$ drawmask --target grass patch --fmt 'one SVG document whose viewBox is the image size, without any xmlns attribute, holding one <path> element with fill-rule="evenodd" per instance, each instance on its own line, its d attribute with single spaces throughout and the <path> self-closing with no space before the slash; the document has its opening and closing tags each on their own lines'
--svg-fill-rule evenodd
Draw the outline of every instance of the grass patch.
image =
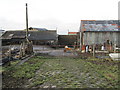
<svg viewBox="0 0 120 90">
<path fill-rule="evenodd" d="M 9 87 L 9 88 L 12 87 L 20 87 L 22 82 L 24 86 L 25 81 L 35 76 L 36 69 L 37 71 L 44 62 L 44 60 L 37 57 L 33 58 L 32 58 L 26 62 L 21 65 L 17 65 L 18 62 L 17 61 L 15 62 L 11 62 L 11 65 L 10 66 L 6 66 L 4 67 L 3 78 L 3 86 L 4 88 Z M 11 81 L 11 85 L 10 83 Z M 8 81 L 10 82 L 7 82 Z M 18 82 L 20 83 L 17 83 Z"/>
<path fill-rule="evenodd" d="M 10 65 L 12 66 L 5 67 L 3 75 L 4 79 L 3 80 L 3 87 L 24 87 L 25 84 L 29 86 L 26 87 L 33 88 L 31 87 L 41 88 L 47 85 L 50 86 L 55 86 L 59 88 L 90 88 L 88 87 L 94 88 L 98 87 L 103 88 L 116 88 L 118 85 L 118 67 L 117 62 L 112 61 L 108 60 L 103 60 L 92 58 L 87 59 L 85 60 L 77 58 L 60 57 L 42 56 L 35 56 L 26 62 L 21 65 L 17 66 L 16 67 L 17 62 L 14 62 Z M 27 82 L 29 83 L 26 83 Z"/>
<path fill-rule="evenodd" d="M 100 87 L 108 87 L 109 88 L 114 87 L 115 88 L 119 86 L 118 81 L 118 76 L 119 72 L 118 65 L 119 61 L 104 60 L 100 59 L 102 60 L 98 59 L 97 60 L 95 59 L 89 59 L 87 63 L 89 63 L 87 64 L 91 66 L 92 69 L 93 67 L 95 71 L 100 75 L 101 79 L 103 78 L 105 80 L 106 84 L 104 83 L 103 85 L 102 83 Z"/>
</svg>

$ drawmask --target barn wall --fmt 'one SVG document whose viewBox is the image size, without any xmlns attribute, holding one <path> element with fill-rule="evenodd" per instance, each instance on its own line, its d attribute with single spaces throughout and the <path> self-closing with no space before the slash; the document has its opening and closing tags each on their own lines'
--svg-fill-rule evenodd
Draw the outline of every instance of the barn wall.
<svg viewBox="0 0 120 90">
<path fill-rule="evenodd" d="M 114 44 L 120 45 L 120 39 L 119 41 L 120 36 L 120 32 L 84 32 L 83 37 L 83 44 L 87 45 L 98 44 L 103 44 L 108 40 Z"/>
</svg>

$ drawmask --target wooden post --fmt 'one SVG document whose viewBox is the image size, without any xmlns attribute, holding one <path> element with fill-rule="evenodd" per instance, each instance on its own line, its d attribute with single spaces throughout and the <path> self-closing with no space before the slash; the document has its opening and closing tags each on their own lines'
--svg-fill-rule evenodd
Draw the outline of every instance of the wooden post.
<svg viewBox="0 0 120 90">
<path fill-rule="evenodd" d="M 116 53 L 116 44 L 114 44 L 114 53 Z"/>
<path fill-rule="evenodd" d="M 82 51 L 82 32 L 80 30 L 80 51 Z"/>
<path fill-rule="evenodd" d="M 23 48 L 22 53 L 23 51 L 23 56 L 25 56 L 25 42 L 23 42 Z"/>
<path fill-rule="evenodd" d="M 74 51 L 76 48 L 76 42 L 74 42 Z"/>
<path fill-rule="evenodd" d="M 11 44 L 9 47 L 9 60 L 8 64 L 10 67 L 11 63 L 10 64 L 11 56 Z"/>
<path fill-rule="evenodd" d="M 93 57 L 95 57 L 95 43 L 93 46 Z"/>
<path fill-rule="evenodd" d="M 27 2 L 26 5 L 26 40 L 28 37 L 28 13 Z"/>
<path fill-rule="evenodd" d="M 29 41 L 28 36 L 28 29 L 29 31 L 28 26 L 28 13 L 27 2 L 26 5 L 26 54 L 30 54 L 34 52 L 32 52 L 33 50 L 32 42 Z M 32 50 L 31 51 L 31 49 L 32 49 Z"/>
<path fill-rule="evenodd" d="M 33 53 L 33 42 L 31 40 L 30 45 L 30 53 Z"/>
<path fill-rule="evenodd" d="M 22 46 L 23 46 L 21 42 L 20 49 L 20 53 L 19 58 L 22 58 L 22 54 L 23 56 L 22 51 Z"/>
</svg>

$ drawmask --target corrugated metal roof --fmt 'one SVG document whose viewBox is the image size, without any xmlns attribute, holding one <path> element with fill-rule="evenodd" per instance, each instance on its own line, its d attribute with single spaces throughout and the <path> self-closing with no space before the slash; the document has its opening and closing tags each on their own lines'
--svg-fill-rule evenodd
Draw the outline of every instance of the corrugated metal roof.
<svg viewBox="0 0 120 90">
<path fill-rule="evenodd" d="M 82 20 L 80 21 L 84 24 L 118 24 L 119 20 Z"/>
<path fill-rule="evenodd" d="M 29 37 L 27 37 L 31 40 L 56 40 L 57 34 L 55 30 L 53 31 L 29 31 Z M 26 34 L 26 31 L 7 31 L 2 35 L 2 39 L 9 39 L 7 38 L 11 39 L 20 38 L 18 39 L 22 38 L 25 38 Z M 14 34 L 11 38 L 9 35 L 13 34 Z"/>
<path fill-rule="evenodd" d="M 81 31 L 119 31 L 118 27 L 119 21 L 117 20 L 91 20 L 93 21 L 89 20 L 81 20 Z"/>
<path fill-rule="evenodd" d="M 6 30 L 2 30 L 0 28 L 0 31 L 2 31 L 2 32 Z"/>
<path fill-rule="evenodd" d="M 39 28 L 31 27 L 28 29 L 32 30 L 35 29 L 33 30 L 43 31 L 47 31 L 47 29 L 45 28 Z"/>
<path fill-rule="evenodd" d="M 26 35 L 24 32 L 26 31 L 7 31 L 2 35 L 2 39 L 6 39 L 19 38 L 25 38 L 25 34 Z"/>
</svg>

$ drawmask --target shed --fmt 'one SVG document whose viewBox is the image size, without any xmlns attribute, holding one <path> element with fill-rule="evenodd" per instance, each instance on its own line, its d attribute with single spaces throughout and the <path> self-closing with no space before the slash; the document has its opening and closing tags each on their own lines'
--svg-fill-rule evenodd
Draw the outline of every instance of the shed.
<svg viewBox="0 0 120 90">
<path fill-rule="evenodd" d="M 81 20 L 80 34 L 80 38 L 81 48 L 82 46 L 91 45 L 95 45 L 99 46 L 104 45 L 107 49 L 108 45 L 109 47 L 113 47 L 115 45 L 120 46 L 120 39 L 119 41 L 120 35 L 120 31 L 118 27 L 119 27 L 118 23 L 120 22 L 117 20 Z"/>
</svg>

